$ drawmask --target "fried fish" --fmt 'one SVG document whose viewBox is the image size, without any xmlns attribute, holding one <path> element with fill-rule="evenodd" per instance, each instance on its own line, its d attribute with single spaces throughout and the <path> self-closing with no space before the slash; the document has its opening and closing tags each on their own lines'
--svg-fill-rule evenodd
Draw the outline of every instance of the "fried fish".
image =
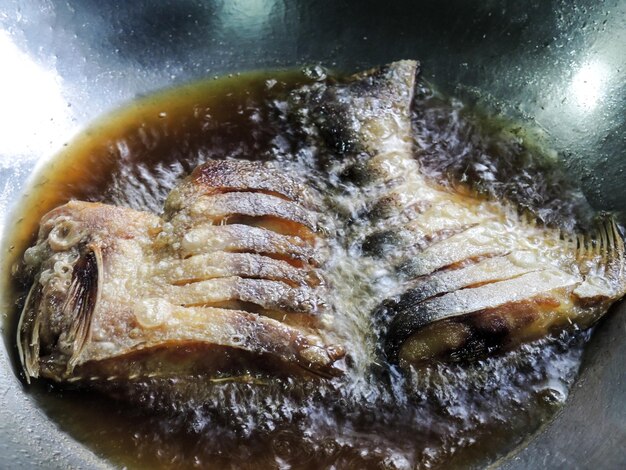
<svg viewBox="0 0 626 470">
<path fill-rule="evenodd" d="M 330 182 L 324 198 L 271 164 L 229 160 L 206 161 L 170 192 L 161 215 L 96 203 L 72 201 L 42 217 L 37 243 L 25 253 L 25 265 L 35 278 L 20 319 L 18 347 L 27 377 L 44 377 L 59 381 L 103 380 L 186 375 L 234 378 L 258 371 L 272 375 L 335 376 L 344 372 L 347 344 L 336 344 L 328 330 L 334 316 L 346 314 L 336 310 L 326 278 L 328 236 L 350 256 L 354 253 L 378 269 L 362 272 L 378 307 L 367 313 L 386 362 L 410 366 L 433 360 L 470 360 L 573 326 L 585 329 L 595 323 L 626 291 L 624 234 L 613 218 L 604 216 L 590 233 L 571 233 L 545 223 L 506 200 L 481 195 L 462 183 L 448 185 L 426 174 L 421 163 L 421 137 L 412 122 L 416 92 L 422 85 L 417 61 L 401 61 L 339 81 L 324 81 L 301 87 L 292 93 L 289 113 L 305 130 L 303 138 L 316 141 L 315 170 Z M 341 228 L 328 235 L 321 225 L 321 212 L 330 212 Z M 379 283 L 378 276 L 394 282 Z"/>
</svg>

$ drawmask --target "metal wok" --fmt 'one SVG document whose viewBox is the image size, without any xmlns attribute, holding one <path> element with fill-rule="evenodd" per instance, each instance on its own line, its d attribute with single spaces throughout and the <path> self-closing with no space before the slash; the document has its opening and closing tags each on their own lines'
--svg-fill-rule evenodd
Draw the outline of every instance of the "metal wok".
<svg viewBox="0 0 626 470">
<path fill-rule="evenodd" d="M 6 229 L 11 223 L 10 213 L 35 165 L 52 156 L 68 139 L 101 114 L 150 91 L 204 77 L 252 69 L 284 67 L 315 63 L 348 71 L 408 57 L 422 60 L 426 77 L 450 93 L 482 101 L 512 117 L 530 121 L 546 131 L 574 178 L 579 179 L 590 202 L 599 209 L 626 211 L 626 53 L 626 1 L 558 0 L 494 1 L 383 1 L 191 0 L 115 2 L 88 0 L 0 0 L 0 213 Z M 624 468 L 626 464 L 626 304 L 622 304 L 599 325 L 587 350 L 581 374 L 566 405 L 553 421 L 498 465 L 505 469 L 546 468 Z M 0 348 L 0 466 L 4 468 L 106 468 L 109 464 L 57 428 L 23 389 L 12 368 L 12 331 L 4 331 Z M 13 312 L 11 305 L 2 305 L 1 319 Z"/>
</svg>

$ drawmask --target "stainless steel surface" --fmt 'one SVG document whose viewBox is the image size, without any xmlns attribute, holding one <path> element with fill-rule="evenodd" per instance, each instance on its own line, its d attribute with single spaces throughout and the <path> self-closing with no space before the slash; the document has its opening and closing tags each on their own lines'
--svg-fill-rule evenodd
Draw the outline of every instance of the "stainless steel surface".
<svg viewBox="0 0 626 470">
<path fill-rule="evenodd" d="M 476 99 L 511 116 L 527 120 L 543 129 L 552 145 L 560 151 L 573 177 L 580 179 L 587 197 L 597 208 L 626 211 L 626 59 L 626 1 L 544 0 L 510 1 L 324 1 L 252 0 L 136 2 L 0 0 L 0 210 L 4 227 L 12 222 L 9 214 L 31 172 L 96 117 L 142 94 L 203 77 L 254 69 L 321 63 L 327 67 L 351 70 L 404 58 L 420 58 L 427 77 L 445 90 L 469 99 Z M 625 468 L 626 460 L 625 312 L 615 312 L 602 322 L 591 343 L 579 381 L 563 412 L 524 448 L 501 465 L 505 468 Z M 105 462 L 57 429 L 23 390 L 10 367 L 10 344 L 0 347 L 0 460 L 4 468 L 30 468 L 37 465 L 52 468 L 107 466 Z M 7 315 L 10 306 L 3 305 L 1 315 Z"/>
</svg>

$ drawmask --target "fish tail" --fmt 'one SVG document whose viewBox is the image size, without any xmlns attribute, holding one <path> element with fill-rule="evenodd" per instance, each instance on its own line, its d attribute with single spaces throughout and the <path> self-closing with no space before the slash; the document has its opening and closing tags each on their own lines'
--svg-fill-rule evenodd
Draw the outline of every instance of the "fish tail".
<svg viewBox="0 0 626 470">
<path fill-rule="evenodd" d="M 579 264 L 591 262 L 596 274 L 602 274 L 612 279 L 622 290 L 626 289 L 626 253 L 623 229 L 621 228 L 612 214 L 602 214 L 598 219 L 595 229 L 584 235 L 577 235 L 576 238 L 575 252 L 576 258 Z"/>
</svg>

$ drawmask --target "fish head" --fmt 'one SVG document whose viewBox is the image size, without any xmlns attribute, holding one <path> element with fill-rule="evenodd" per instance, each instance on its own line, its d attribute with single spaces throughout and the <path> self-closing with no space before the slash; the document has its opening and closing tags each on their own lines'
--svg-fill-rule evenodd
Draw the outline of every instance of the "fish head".
<svg viewBox="0 0 626 470">
<path fill-rule="evenodd" d="M 37 244 L 25 251 L 24 267 L 35 280 L 27 296 L 18 327 L 19 334 L 18 347 L 20 358 L 27 378 L 39 376 L 41 365 L 40 358 L 45 356 L 54 369 L 71 371 L 89 337 L 93 314 L 99 302 L 103 280 L 103 270 L 109 256 L 113 253 L 116 240 L 132 237 L 139 221 L 121 217 L 119 211 L 111 210 L 104 204 L 78 202 L 73 201 L 49 212 L 41 221 Z"/>
</svg>

